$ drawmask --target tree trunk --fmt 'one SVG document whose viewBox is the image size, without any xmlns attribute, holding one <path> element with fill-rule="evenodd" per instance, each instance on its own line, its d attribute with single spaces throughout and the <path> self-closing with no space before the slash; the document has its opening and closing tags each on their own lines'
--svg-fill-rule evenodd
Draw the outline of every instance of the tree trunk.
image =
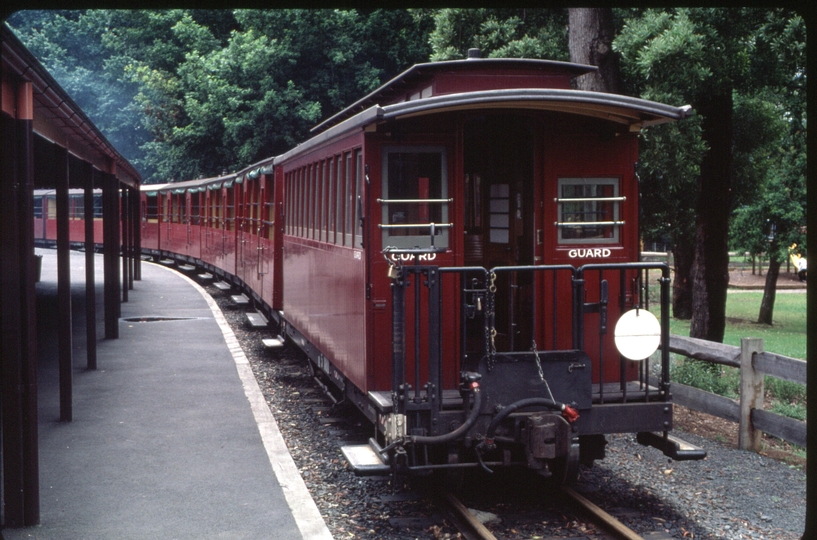
<svg viewBox="0 0 817 540">
<path fill-rule="evenodd" d="M 731 201 L 733 114 L 732 91 L 728 89 L 724 92 L 705 97 L 695 106 L 702 119 L 702 138 L 710 149 L 702 158 L 698 209 L 696 222 L 695 255 L 691 270 L 693 293 L 692 306 L 693 310 L 689 336 L 722 343 L 725 327 L 726 292 L 729 280 L 728 269 L 728 236 Z"/>
<path fill-rule="evenodd" d="M 692 316 L 692 288 L 691 269 L 694 256 L 694 244 L 691 240 L 690 242 L 680 242 L 673 248 L 674 272 L 672 306 L 672 313 L 674 318 L 684 320 L 689 320 Z"/>
<path fill-rule="evenodd" d="M 764 288 L 764 293 L 762 299 L 757 322 L 761 324 L 773 325 L 773 312 L 776 295 L 776 284 L 782 262 L 773 255 L 770 258 L 769 267 L 767 271 Z"/>
<path fill-rule="evenodd" d="M 614 32 L 611 8 L 569 8 L 569 49 L 571 62 L 598 66 L 598 71 L 578 77 L 575 81 L 578 90 L 617 93 L 621 92 L 620 72 L 617 57 L 612 49 L 612 41 L 614 37 Z"/>
</svg>

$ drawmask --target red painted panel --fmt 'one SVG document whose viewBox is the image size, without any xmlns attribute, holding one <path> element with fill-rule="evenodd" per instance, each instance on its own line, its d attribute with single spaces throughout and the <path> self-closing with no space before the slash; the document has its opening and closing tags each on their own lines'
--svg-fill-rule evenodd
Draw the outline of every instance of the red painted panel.
<svg viewBox="0 0 817 540">
<path fill-rule="evenodd" d="M 151 220 L 149 221 L 142 221 L 141 240 L 141 244 L 144 249 L 148 249 L 159 250 L 159 223 L 155 220 Z"/>
<path fill-rule="evenodd" d="M 285 185 L 283 167 L 277 167 L 275 171 L 274 182 L 272 177 L 265 176 L 267 197 L 272 194 L 273 205 L 269 207 L 271 214 L 267 219 L 273 223 L 273 239 L 270 244 L 270 250 L 266 253 L 273 254 L 269 273 L 266 277 L 271 288 L 272 296 L 271 305 L 273 309 L 279 310 L 283 309 L 284 292 L 283 253 L 285 218 L 284 206 L 285 194 Z"/>
<path fill-rule="evenodd" d="M 370 374 L 373 378 L 374 390 L 386 390 L 392 387 L 392 301 L 391 280 L 387 275 L 389 264 L 381 257 L 377 257 L 372 260 L 371 269 L 372 292 L 369 304 L 369 314 L 373 330 L 373 356 L 377 361 L 370 363 Z M 441 318 L 442 354 L 442 372 L 444 389 L 456 388 L 459 382 L 460 360 L 459 324 L 459 282 L 450 276 L 446 276 L 443 281 L 443 288 L 441 292 L 443 303 Z M 406 380 L 414 386 L 415 353 L 414 338 L 415 329 L 414 314 L 415 303 L 414 298 L 415 287 L 413 283 L 406 291 Z M 421 386 L 429 380 L 427 358 L 428 345 L 427 288 L 420 284 L 420 306 L 421 306 L 419 355 L 421 368 L 420 373 Z M 445 267 L 455 266 L 453 253 L 449 251 L 438 255 L 424 264 Z"/>
<path fill-rule="evenodd" d="M 529 71 L 501 71 L 503 72 L 475 73 L 453 72 L 437 74 L 434 84 L 434 95 L 502 89 L 543 88 L 570 89 L 570 76 L 553 74 L 545 75 L 533 74 Z"/>
<path fill-rule="evenodd" d="M 638 260 L 638 189 L 634 168 L 637 158 L 637 140 L 635 135 L 627 134 L 605 139 L 595 135 L 591 136 L 579 134 L 570 136 L 562 135 L 547 140 L 545 150 L 545 172 L 544 219 L 540 226 L 545 232 L 544 264 L 570 264 L 576 267 L 592 263 L 630 262 Z M 625 222 L 620 231 L 619 241 L 614 244 L 558 244 L 557 228 L 553 225 L 557 220 L 557 204 L 554 200 L 557 196 L 558 179 L 566 177 L 615 177 L 620 179 L 620 195 L 626 196 L 626 201 L 620 203 L 619 218 Z M 618 381 L 620 376 L 619 357 L 613 341 L 615 323 L 621 314 L 618 302 L 620 283 L 618 273 L 609 272 L 601 277 L 595 272 L 586 277 L 587 303 L 599 301 L 599 279 L 608 280 L 610 304 L 608 314 L 608 331 L 600 344 L 598 314 L 588 314 L 585 318 L 585 350 L 594 362 L 593 381 L 599 382 L 599 357 L 604 357 L 604 376 L 606 381 Z M 568 286 L 560 286 L 556 298 L 557 305 L 569 305 L 571 294 Z M 566 332 L 559 335 L 556 342 L 559 348 L 571 347 L 570 334 Z M 541 315 L 547 329 L 553 326 L 550 309 L 542 308 Z M 551 306 L 555 300 L 552 292 L 546 292 L 543 306 Z M 632 285 L 632 276 L 627 276 L 625 293 Z M 631 362 L 629 375 L 634 376 L 637 366 Z M 631 294 L 627 302 L 632 303 Z"/>
<path fill-rule="evenodd" d="M 366 374 L 372 359 L 366 355 L 366 293 L 364 255 L 361 250 L 340 247 L 300 238 L 284 236 L 283 262 L 285 295 L 283 305 L 287 320 L 296 328 L 358 387 L 365 392 L 371 389 L 367 383 Z"/>
</svg>

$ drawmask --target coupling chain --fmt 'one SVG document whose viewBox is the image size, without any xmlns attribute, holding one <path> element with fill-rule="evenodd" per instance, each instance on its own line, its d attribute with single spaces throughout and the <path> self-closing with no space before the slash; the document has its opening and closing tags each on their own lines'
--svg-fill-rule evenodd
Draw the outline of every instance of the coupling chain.
<svg viewBox="0 0 817 540">
<path fill-rule="evenodd" d="M 485 317 L 486 343 L 488 351 L 488 370 L 491 371 L 495 362 L 496 352 L 495 340 L 497 333 L 495 325 L 495 295 L 497 288 L 495 283 L 496 279 L 496 273 L 492 271 L 488 274 L 489 284 L 487 288 Z"/>
<path fill-rule="evenodd" d="M 532 340 L 532 349 L 531 349 L 534 354 L 535 359 L 539 377 L 542 382 L 544 383 L 549 395 L 551 401 L 555 403 L 555 400 L 552 393 L 548 383 L 544 377 L 540 359 L 535 340 Z"/>
</svg>

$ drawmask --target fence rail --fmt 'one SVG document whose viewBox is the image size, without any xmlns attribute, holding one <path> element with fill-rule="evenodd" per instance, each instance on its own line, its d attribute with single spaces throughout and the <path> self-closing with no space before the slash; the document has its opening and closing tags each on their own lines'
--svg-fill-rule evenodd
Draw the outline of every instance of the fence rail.
<svg viewBox="0 0 817 540">
<path fill-rule="evenodd" d="M 739 423 L 739 448 L 759 452 L 762 432 L 806 448 L 806 422 L 801 421 L 763 410 L 764 384 L 764 374 L 806 385 L 807 361 L 800 360 L 763 351 L 763 339 L 743 338 L 740 347 L 732 346 L 693 338 L 671 335 L 669 348 L 671 352 L 695 359 L 738 368 L 740 372 L 740 400 L 737 401 L 692 387 L 673 382 L 671 388 L 674 402 L 692 409 Z"/>
</svg>

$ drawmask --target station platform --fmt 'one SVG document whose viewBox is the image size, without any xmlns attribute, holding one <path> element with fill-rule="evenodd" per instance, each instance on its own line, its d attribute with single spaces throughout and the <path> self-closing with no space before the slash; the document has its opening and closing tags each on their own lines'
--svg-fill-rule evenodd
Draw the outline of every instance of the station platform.
<svg viewBox="0 0 817 540">
<path fill-rule="evenodd" d="M 56 313 L 57 281 L 56 250 L 36 249 L 43 257 L 41 280 L 37 285 L 40 515 L 40 526 L 2 530 L 3 540 L 34 539 L 121 539 L 332 539 L 295 466 L 240 347 L 215 303 L 196 283 L 181 274 L 156 264 L 142 263 L 141 276 L 122 305 L 118 339 L 104 339 L 102 256 L 96 254 L 97 324 L 97 370 L 86 370 L 84 253 L 71 252 L 73 335 L 73 422 L 60 422 Z"/>
</svg>

